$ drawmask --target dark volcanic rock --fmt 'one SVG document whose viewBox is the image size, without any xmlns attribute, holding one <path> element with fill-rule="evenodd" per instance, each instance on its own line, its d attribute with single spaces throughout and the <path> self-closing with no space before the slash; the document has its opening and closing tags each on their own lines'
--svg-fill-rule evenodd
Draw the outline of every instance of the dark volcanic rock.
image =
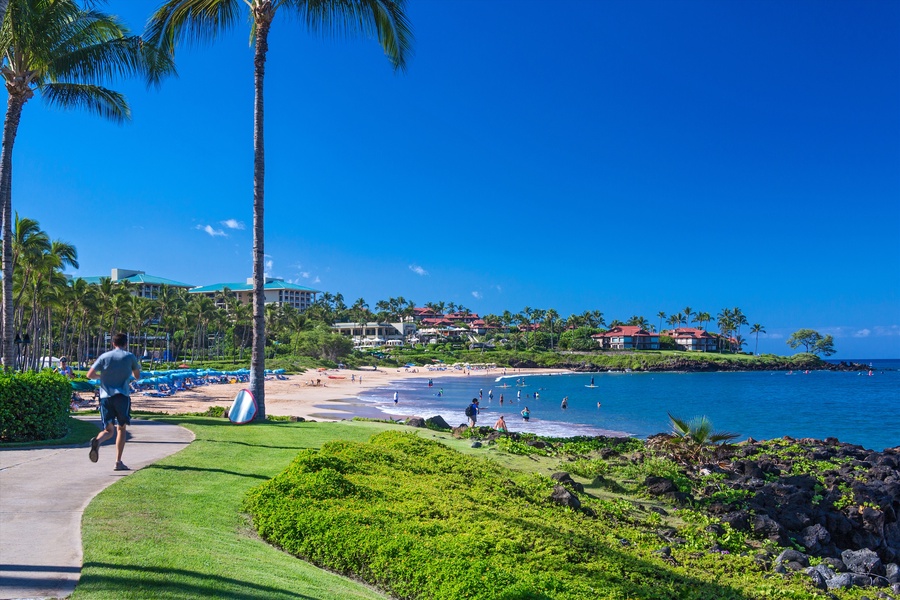
<svg viewBox="0 0 900 600">
<path fill-rule="evenodd" d="M 436 415 L 426 419 L 426 423 L 428 426 L 440 429 L 451 429 L 451 427 L 440 415 Z"/>
<path fill-rule="evenodd" d="M 561 485 L 555 485 L 551 496 L 551 500 L 561 505 L 571 507 L 569 508 L 577 509 L 581 507 L 581 502 L 577 497 Z"/>
</svg>

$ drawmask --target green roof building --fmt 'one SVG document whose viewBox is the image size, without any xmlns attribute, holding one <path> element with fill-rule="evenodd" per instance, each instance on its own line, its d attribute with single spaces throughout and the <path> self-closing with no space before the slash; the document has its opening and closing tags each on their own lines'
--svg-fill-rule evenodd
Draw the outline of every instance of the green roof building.
<svg viewBox="0 0 900 600">
<path fill-rule="evenodd" d="M 113 268 L 109 279 L 113 282 L 120 282 L 127 281 L 135 285 L 135 289 L 134 294 L 140 297 L 154 299 L 158 296 L 159 290 L 161 285 L 167 285 L 171 287 L 183 288 L 189 290 L 195 287 L 194 285 L 176 281 L 160 277 L 149 275 L 142 271 L 117 268 Z M 100 276 L 94 277 L 80 277 L 89 284 L 95 284 L 99 285 L 106 277 Z"/>
<path fill-rule="evenodd" d="M 265 304 L 276 303 L 290 306 L 301 311 L 306 310 L 316 301 L 316 296 L 320 291 L 289 282 L 287 282 L 280 278 L 266 278 L 264 282 Z M 252 293 L 253 289 L 252 278 L 248 278 L 246 283 L 221 283 L 196 287 L 188 291 L 192 294 L 202 294 L 215 299 L 219 294 L 227 289 L 229 294 L 245 304 L 252 304 Z"/>
</svg>

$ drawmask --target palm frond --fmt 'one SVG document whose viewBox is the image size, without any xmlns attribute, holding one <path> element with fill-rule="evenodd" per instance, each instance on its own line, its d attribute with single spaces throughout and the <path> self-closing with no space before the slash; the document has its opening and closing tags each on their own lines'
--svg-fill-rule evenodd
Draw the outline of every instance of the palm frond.
<svg viewBox="0 0 900 600">
<path fill-rule="evenodd" d="M 359 34 L 376 38 L 396 70 L 406 71 L 407 59 L 411 56 L 414 38 L 411 26 L 404 12 L 405 0 L 284 0 L 283 5 L 299 16 L 310 32 L 334 36 L 347 36 Z"/>
<path fill-rule="evenodd" d="M 130 119 L 131 115 L 130 110 L 124 96 L 119 93 L 97 85 L 66 83 L 48 83 L 39 88 L 42 96 L 49 105 L 61 108 L 82 108 L 118 123 L 122 123 Z"/>
<path fill-rule="evenodd" d="M 673 434 L 679 437 L 686 437 L 692 428 L 688 422 L 674 416 L 670 413 L 667 413 L 672 425 Z"/>
<path fill-rule="evenodd" d="M 174 53 L 176 45 L 181 42 L 190 43 L 207 43 L 215 40 L 217 36 L 230 30 L 239 20 L 243 6 L 241 0 L 168 0 L 152 15 L 145 30 L 144 39 L 150 44 L 170 55 Z"/>
</svg>

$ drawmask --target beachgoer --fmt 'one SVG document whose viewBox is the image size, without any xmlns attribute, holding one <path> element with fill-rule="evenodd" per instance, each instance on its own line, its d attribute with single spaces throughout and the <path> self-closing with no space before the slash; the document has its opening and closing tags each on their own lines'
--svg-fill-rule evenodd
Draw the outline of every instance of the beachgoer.
<svg viewBox="0 0 900 600">
<path fill-rule="evenodd" d="M 479 392 L 479 400 L 483 399 L 483 389 L 480 389 Z"/>
<path fill-rule="evenodd" d="M 598 401 L 597 403 L 597 407 L 600 408 L 601 406 L 601 402 Z"/>
<path fill-rule="evenodd" d="M 59 365 L 54 371 L 59 373 L 71 379 L 75 377 L 73 369 L 68 365 L 67 358 L 63 357 L 59 360 Z"/>
<path fill-rule="evenodd" d="M 539 393 L 537 392 L 535 392 L 534 397 L 536 400 L 539 399 Z"/>
<path fill-rule="evenodd" d="M 494 429 L 500 432 L 506 433 L 510 432 L 503 416 L 501 415 L 498 419 L 494 425 Z"/>
<path fill-rule="evenodd" d="M 502 393 L 501 393 L 499 397 L 499 401 L 500 405 L 503 405 L 504 399 L 504 397 Z"/>
<path fill-rule="evenodd" d="M 477 421 L 477 417 L 479 410 L 478 402 L 479 402 L 477 398 L 473 398 L 471 405 L 469 407 L 469 426 L 475 428 Z"/>
<path fill-rule="evenodd" d="M 394 405 L 398 404 L 398 402 L 399 396 L 397 391 L 395 391 L 393 395 L 393 402 L 396 404 Z"/>
<path fill-rule="evenodd" d="M 127 336 L 123 333 L 118 333 L 112 337 L 113 349 L 100 355 L 90 368 L 87 374 L 88 379 L 100 378 L 100 413 L 103 430 L 90 441 L 89 459 L 93 462 L 97 462 L 100 443 L 113 435 L 114 423 L 117 428 L 116 434 L 116 460 L 114 470 L 119 471 L 130 470 L 121 460 L 126 440 L 126 426 L 130 424 L 130 389 L 128 383 L 132 376 L 136 379 L 141 379 L 141 367 L 135 355 L 125 350 L 127 343 Z"/>
<path fill-rule="evenodd" d="M 489 395 L 489 401 L 492 401 L 493 399 L 493 393 L 492 388 L 489 392 L 488 397 Z"/>
<path fill-rule="evenodd" d="M 568 401 L 568 396 L 564 397 L 561 404 L 561 408 L 564 410 L 567 409 L 568 404 L 567 399 Z"/>
<path fill-rule="evenodd" d="M 351 377 L 351 382 L 355 382 L 356 377 L 355 374 L 352 374 Z"/>
<path fill-rule="evenodd" d="M 518 390 L 517 393 L 517 400 L 521 400 L 521 390 Z"/>
<path fill-rule="evenodd" d="M 530 416 L 530 412 L 527 406 L 521 411 L 521 414 L 523 418 L 523 420 L 528 421 L 529 421 Z"/>
</svg>

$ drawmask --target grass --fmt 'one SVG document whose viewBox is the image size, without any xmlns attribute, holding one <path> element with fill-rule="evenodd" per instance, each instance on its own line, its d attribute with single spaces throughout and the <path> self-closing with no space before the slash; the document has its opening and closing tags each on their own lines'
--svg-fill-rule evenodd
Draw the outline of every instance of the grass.
<svg viewBox="0 0 900 600">
<path fill-rule="evenodd" d="M 305 598 L 338 599 L 368 599 L 385 597 L 363 585 L 326 572 L 290 556 L 258 539 L 240 508 L 247 491 L 279 473 L 303 449 L 316 448 L 330 439 L 338 438 L 362 441 L 391 425 L 351 423 L 319 424 L 272 423 L 237 427 L 217 419 L 166 417 L 159 419 L 186 426 L 196 433 L 196 440 L 183 451 L 143 469 L 106 489 L 91 502 L 83 517 L 84 562 L 81 579 L 72 598 L 185 598 L 207 597 L 252 599 Z"/>
<path fill-rule="evenodd" d="M 538 488 L 546 484 L 526 474 L 568 470 L 566 458 L 507 454 L 494 446 L 472 449 L 470 440 L 455 440 L 447 434 L 373 422 L 309 423 L 281 422 L 235 427 L 220 419 L 174 416 L 159 419 L 189 427 L 197 440 L 177 454 L 133 474 L 103 491 L 89 506 L 83 518 L 84 562 L 81 579 L 72 598 L 305 598 L 330 599 L 385 598 L 379 591 L 310 565 L 260 540 L 243 508 L 249 492 L 290 471 L 289 466 L 301 452 L 318 455 L 321 448 L 335 439 L 360 444 L 383 432 L 414 431 L 419 437 L 443 443 L 448 453 L 475 456 L 470 463 L 432 449 L 406 453 L 411 466 L 419 455 L 424 469 L 434 462 L 432 452 L 447 464 L 466 463 L 465 474 L 479 477 L 476 498 L 462 490 L 463 499 L 450 496 L 457 491 L 444 489 L 440 469 L 433 482 L 420 482 L 405 471 L 381 472 L 382 462 L 365 463 L 373 454 L 341 444 L 329 446 L 353 459 L 355 472 L 382 478 L 370 488 L 395 499 L 396 510 L 387 511 L 404 516 L 391 539 L 379 529 L 370 552 L 393 552 L 398 569 L 411 554 L 396 535 L 424 526 L 415 519 L 463 502 L 474 502 L 475 510 L 493 516 L 468 532 L 460 552 L 476 557 L 479 565 L 505 565 L 505 577 L 522 572 L 516 561 L 492 562 L 482 554 L 494 547 L 504 552 L 542 540 L 540 551 L 555 567 L 578 575 L 582 592 L 586 581 L 603 582 L 597 593 L 586 592 L 577 596 L 564 593 L 566 581 L 549 572 L 532 571 L 536 578 L 522 578 L 555 586 L 555 594 L 514 584 L 488 593 L 471 571 L 459 597 L 524 599 L 571 598 L 784 598 L 824 598 L 799 578 L 787 579 L 758 571 L 750 556 L 705 553 L 708 522 L 676 516 L 664 523 L 647 510 L 648 501 L 617 493 L 578 477 L 597 498 L 589 501 L 600 517 L 595 519 L 543 502 L 522 502 L 533 480 Z M 314 546 L 330 557 L 345 550 L 353 560 L 362 552 L 340 535 L 339 516 L 352 513 L 376 520 L 385 517 L 383 508 L 348 498 L 346 504 L 341 500 L 307 526 L 332 541 Z M 682 527 L 690 545 L 673 551 L 678 566 L 663 561 L 652 552 L 664 545 L 653 529 L 661 525 Z M 410 572 L 453 573 L 458 556 L 441 557 L 436 546 L 413 563 Z M 362 569 L 361 574 L 394 590 L 398 597 L 438 597 L 411 593 L 414 588 Z M 509 493 L 508 481 L 525 481 L 525 494 L 494 498 L 492 490 Z M 594 554 L 579 565 L 566 565 L 573 545 Z M 427 526 L 449 531 L 450 524 L 438 519 Z M 854 593 L 839 592 L 839 598 L 856 598 Z M 430 563 L 445 560 L 443 567 Z"/>
</svg>

